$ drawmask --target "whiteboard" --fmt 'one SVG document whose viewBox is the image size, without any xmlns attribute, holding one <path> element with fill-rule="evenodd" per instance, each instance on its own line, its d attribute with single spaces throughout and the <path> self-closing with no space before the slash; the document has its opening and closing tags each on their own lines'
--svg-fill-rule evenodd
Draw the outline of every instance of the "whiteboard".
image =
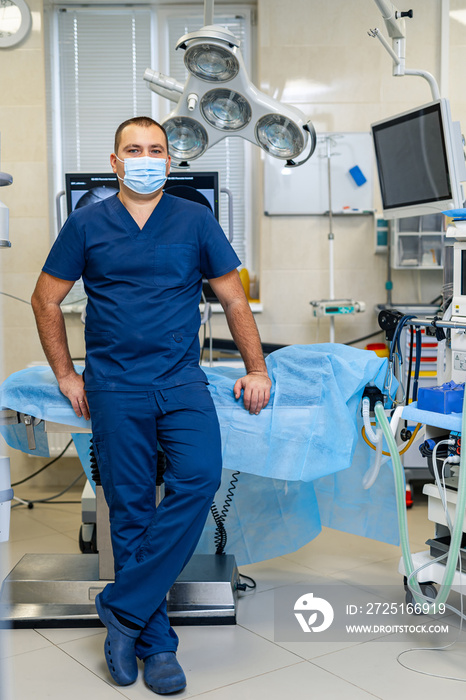
<svg viewBox="0 0 466 700">
<path fill-rule="evenodd" d="M 331 159 L 332 213 L 357 213 L 373 211 L 373 147 L 370 133 L 339 133 L 318 133 L 316 150 L 309 161 L 298 167 L 292 168 L 284 167 L 285 161 L 266 155 L 264 171 L 264 210 L 266 215 L 299 215 L 324 214 L 329 211 L 328 167 L 327 148 L 328 137 L 331 137 Z M 359 187 L 348 170 L 357 165 L 367 180 Z"/>
</svg>

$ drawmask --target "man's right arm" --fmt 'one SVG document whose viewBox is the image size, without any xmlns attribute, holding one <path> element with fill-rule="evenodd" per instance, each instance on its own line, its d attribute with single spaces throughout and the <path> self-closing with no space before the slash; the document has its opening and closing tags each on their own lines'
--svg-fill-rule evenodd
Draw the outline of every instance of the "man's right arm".
<svg viewBox="0 0 466 700">
<path fill-rule="evenodd" d="M 75 372 L 69 350 L 64 319 L 60 304 L 75 282 L 57 278 L 46 273 L 42 272 L 39 278 L 31 300 L 41 343 L 48 361 L 57 379 L 60 390 L 70 401 L 77 416 L 89 419 L 89 411 L 84 388 L 83 377 Z"/>
</svg>

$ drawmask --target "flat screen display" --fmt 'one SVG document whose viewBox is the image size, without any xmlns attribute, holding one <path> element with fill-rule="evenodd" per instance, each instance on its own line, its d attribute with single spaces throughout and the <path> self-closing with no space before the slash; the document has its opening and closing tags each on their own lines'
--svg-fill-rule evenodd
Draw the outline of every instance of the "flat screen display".
<svg viewBox="0 0 466 700">
<path fill-rule="evenodd" d="M 440 103 L 434 103 L 414 111 L 372 126 L 382 199 L 384 210 L 435 202 L 447 201 L 453 198 L 448 157 Z"/>
<path fill-rule="evenodd" d="M 219 220 L 219 181 L 218 172 L 184 172 L 180 173 L 170 173 L 163 189 L 169 194 L 200 203 L 209 207 L 217 220 Z M 101 200 L 118 193 L 119 189 L 117 176 L 113 173 L 99 174 L 79 174 L 65 174 L 66 195 L 68 216 L 75 209 Z"/>
<path fill-rule="evenodd" d="M 170 173 L 163 189 L 171 195 L 177 196 L 209 206 L 217 221 L 219 220 L 219 183 L 218 172 L 182 172 Z"/>
<path fill-rule="evenodd" d="M 88 204 L 95 203 L 110 196 L 117 194 L 119 190 L 117 177 L 114 173 L 98 174 L 65 174 L 65 184 L 68 216 L 75 208 L 79 208 Z"/>
</svg>

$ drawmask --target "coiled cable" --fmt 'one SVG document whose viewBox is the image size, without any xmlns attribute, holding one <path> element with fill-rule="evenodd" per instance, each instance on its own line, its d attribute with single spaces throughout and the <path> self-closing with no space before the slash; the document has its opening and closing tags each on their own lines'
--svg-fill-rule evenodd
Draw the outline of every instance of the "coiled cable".
<svg viewBox="0 0 466 700">
<path fill-rule="evenodd" d="M 215 502 L 214 501 L 211 507 L 211 513 L 216 524 L 216 531 L 214 537 L 215 546 L 217 555 L 224 554 L 225 547 L 227 542 L 227 534 L 224 523 L 231 505 L 238 480 L 239 471 L 234 471 L 232 476 L 225 500 L 221 511 L 219 511 Z"/>
<path fill-rule="evenodd" d="M 101 479 L 93 444 L 93 437 L 91 437 L 90 442 L 89 454 L 90 458 L 90 466 L 91 470 L 92 478 L 96 486 L 101 486 Z"/>
</svg>

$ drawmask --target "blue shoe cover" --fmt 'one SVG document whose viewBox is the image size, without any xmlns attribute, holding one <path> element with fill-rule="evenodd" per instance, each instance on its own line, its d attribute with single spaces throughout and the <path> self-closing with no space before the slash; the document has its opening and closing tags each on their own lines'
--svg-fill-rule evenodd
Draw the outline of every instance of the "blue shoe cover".
<svg viewBox="0 0 466 700">
<path fill-rule="evenodd" d="M 133 630 L 120 623 L 111 610 L 107 607 L 99 600 L 100 594 L 96 596 L 95 603 L 98 614 L 101 621 L 106 627 L 108 633 L 105 642 L 105 655 L 109 671 L 114 681 L 119 685 L 123 686 L 131 684 L 137 679 L 138 673 L 138 669 L 135 651 L 136 640 L 140 633 L 140 630 Z"/>
<path fill-rule="evenodd" d="M 186 677 L 181 667 L 176 658 L 175 652 L 161 652 L 145 658 L 144 678 L 146 683 L 151 690 L 158 694 L 168 694 L 183 690 L 186 686 Z"/>
</svg>

